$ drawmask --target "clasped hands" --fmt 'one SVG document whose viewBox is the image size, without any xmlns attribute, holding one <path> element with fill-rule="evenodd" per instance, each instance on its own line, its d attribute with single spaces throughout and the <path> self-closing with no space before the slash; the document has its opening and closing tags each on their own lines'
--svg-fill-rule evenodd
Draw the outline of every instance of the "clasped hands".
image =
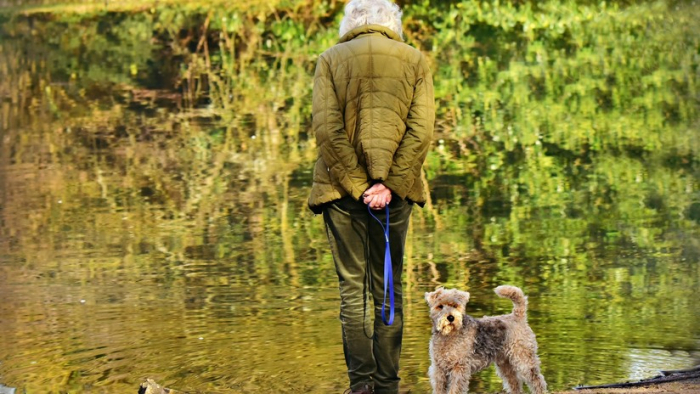
<svg viewBox="0 0 700 394">
<path fill-rule="evenodd" d="M 390 202 L 392 197 L 391 190 L 382 184 L 378 183 L 372 186 L 365 191 L 362 196 L 363 198 L 363 202 L 371 208 L 371 209 L 376 210 L 384 209 Z"/>
</svg>

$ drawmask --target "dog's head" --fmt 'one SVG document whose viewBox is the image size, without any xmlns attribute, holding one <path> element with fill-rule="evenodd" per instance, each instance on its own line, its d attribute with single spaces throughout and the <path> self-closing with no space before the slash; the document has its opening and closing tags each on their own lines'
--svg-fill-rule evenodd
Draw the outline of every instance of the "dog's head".
<svg viewBox="0 0 700 394">
<path fill-rule="evenodd" d="M 435 330 L 444 335 L 450 334 L 453 330 L 461 328 L 466 307 L 470 297 L 468 292 L 452 289 L 447 290 L 439 286 L 435 291 L 431 292 L 425 293 L 425 298 L 430 308 L 430 316 Z"/>
</svg>

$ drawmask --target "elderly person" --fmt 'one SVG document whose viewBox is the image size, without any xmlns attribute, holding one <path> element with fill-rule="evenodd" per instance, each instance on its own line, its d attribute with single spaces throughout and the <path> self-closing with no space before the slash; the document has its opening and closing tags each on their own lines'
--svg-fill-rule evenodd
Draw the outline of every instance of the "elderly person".
<svg viewBox="0 0 700 394">
<path fill-rule="evenodd" d="M 386 0 L 351 0 L 346 6 L 340 29 L 340 42 L 320 55 L 316 68 L 313 92 L 313 124 L 319 155 L 315 165 L 309 207 L 316 213 L 322 213 L 338 276 L 341 300 L 340 315 L 344 352 L 352 393 L 398 393 L 399 379 L 398 375 L 403 326 L 401 277 L 403 255 L 410 215 L 414 204 L 423 205 L 426 200 L 426 186 L 421 177 L 422 167 L 431 143 L 434 124 L 434 102 L 432 76 L 425 58 L 419 51 L 402 42 L 401 12 L 398 6 Z M 380 221 L 385 224 L 387 204 L 389 208 L 389 238 L 395 299 L 395 319 L 390 326 L 381 320 L 384 296 L 384 266 L 385 238 Z M 367 207 L 373 209 L 379 221 L 371 217 Z"/>
</svg>

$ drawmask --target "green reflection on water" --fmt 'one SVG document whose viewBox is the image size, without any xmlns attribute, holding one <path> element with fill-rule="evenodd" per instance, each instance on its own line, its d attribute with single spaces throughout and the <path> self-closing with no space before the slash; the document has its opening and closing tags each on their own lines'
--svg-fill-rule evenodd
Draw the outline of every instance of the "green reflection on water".
<svg viewBox="0 0 700 394">
<path fill-rule="evenodd" d="M 260 18 L 259 9 L 218 3 L 211 6 L 155 6 L 150 10 L 19 15 L 0 14 L 0 115 L 0 382 L 32 392 L 121 392 L 134 389 L 146 375 L 173 388 L 204 392 L 341 392 L 345 384 L 338 323 L 336 280 L 321 221 L 305 208 L 315 150 L 308 134 L 310 82 L 316 55 L 336 40 L 329 16 L 341 5 L 332 3 L 309 14 L 295 13 L 291 5 L 279 4 L 276 17 Z M 429 323 L 422 295 L 438 284 L 470 289 L 473 315 L 504 313 L 510 308 L 490 290 L 503 282 L 522 286 L 530 297 L 530 321 L 539 337 L 544 372 L 551 389 L 648 376 L 660 368 L 685 367 L 699 360 L 700 308 L 695 301 L 700 284 L 700 187 L 698 123 L 698 54 L 697 7 L 682 3 L 637 4 L 626 7 L 549 2 L 494 7 L 488 2 L 462 1 L 429 7 L 418 3 L 406 6 L 407 41 L 426 50 L 433 64 L 439 105 L 438 134 L 426 167 L 432 200 L 413 216 L 406 259 L 406 332 L 401 369 L 405 386 L 427 393 Z M 473 379 L 474 392 L 497 391 L 501 384 L 491 369 Z"/>
</svg>

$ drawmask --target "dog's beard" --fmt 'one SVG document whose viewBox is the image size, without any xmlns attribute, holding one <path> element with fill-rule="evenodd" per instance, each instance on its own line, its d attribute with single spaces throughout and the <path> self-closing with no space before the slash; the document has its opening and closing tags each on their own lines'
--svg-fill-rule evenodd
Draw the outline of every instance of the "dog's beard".
<svg viewBox="0 0 700 394">
<path fill-rule="evenodd" d="M 444 335 L 447 335 L 457 328 L 462 326 L 462 314 L 454 310 L 451 314 L 444 314 L 438 319 L 436 327 L 439 332 Z M 450 315 L 454 317 L 454 320 L 451 322 L 447 319 Z"/>
</svg>

